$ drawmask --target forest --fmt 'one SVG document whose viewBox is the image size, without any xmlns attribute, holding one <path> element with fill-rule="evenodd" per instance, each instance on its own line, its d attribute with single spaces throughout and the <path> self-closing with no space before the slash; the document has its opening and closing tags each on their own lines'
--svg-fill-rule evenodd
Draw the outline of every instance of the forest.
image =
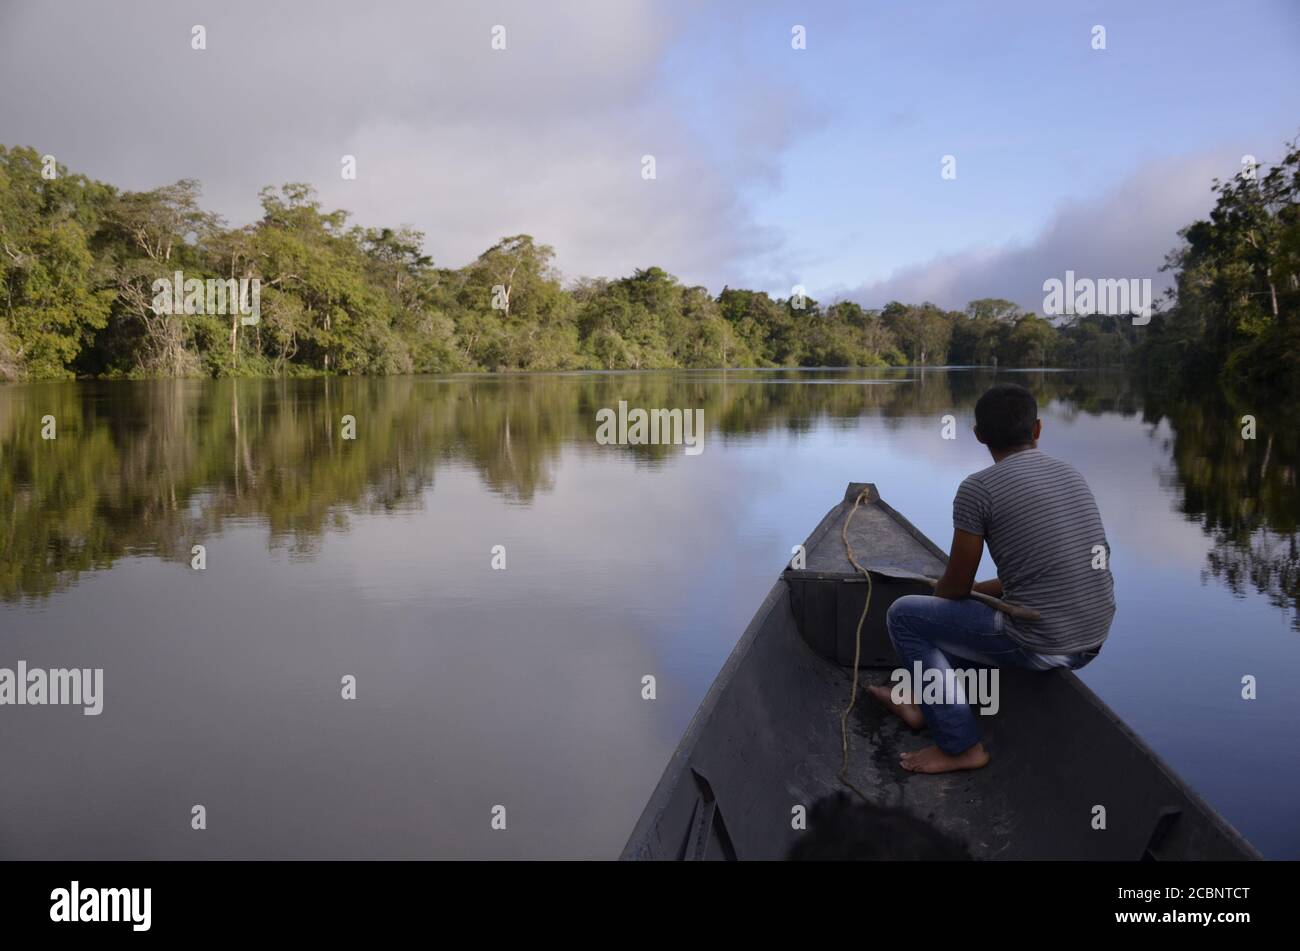
<svg viewBox="0 0 1300 951">
<path fill-rule="evenodd" d="M 440 268 L 424 252 L 424 234 L 411 230 L 351 225 L 347 211 L 323 209 L 309 184 L 290 184 L 260 192 L 262 217 L 237 229 L 201 206 L 199 182 L 186 180 L 145 192 L 125 191 L 70 171 L 30 147 L 0 149 L 0 380 L 413 374 L 473 371 L 947 365 L 1022 367 L 1130 366 L 1167 381 L 1219 378 L 1229 385 L 1294 386 L 1300 378 L 1300 330 L 1294 317 L 1300 297 L 1300 151 L 1293 142 L 1282 160 L 1212 184 L 1217 202 L 1208 219 L 1188 224 L 1166 262 L 1175 284 L 1150 323 L 1137 327 L 1126 315 L 1093 315 L 1054 322 L 1000 298 L 971 301 L 963 310 L 895 301 L 873 310 L 847 300 L 826 303 L 728 287 L 715 296 L 652 265 L 621 278 L 564 279 L 554 265 L 554 249 L 525 234 L 506 237 L 462 268 Z M 251 323 L 238 313 L 190 313 L 157 306 L 155 283 L 181 272 L 186 279 L 259 282 L 259 318 Z"/>
</svg>

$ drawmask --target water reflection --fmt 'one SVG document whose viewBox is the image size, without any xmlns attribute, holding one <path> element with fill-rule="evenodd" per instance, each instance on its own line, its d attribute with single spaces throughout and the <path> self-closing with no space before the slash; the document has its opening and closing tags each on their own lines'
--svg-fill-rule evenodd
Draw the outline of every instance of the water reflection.
<svg viewBox="0 0 1300 951">
<path fill-rule="evenodd" d="M 971 407 L 992 373 L 928 371 L 716 372 L 397 379 L 48 384 L 0 388 L 0 663 L 105 668 L 105 714 L 30 707 L 0 709 L 0 762 L 17 765 L 0 784 L 0 858 L 251 858 L 606 857 L 615 856 L 699 701 L 786 558 L 853 478 L 877 481 L 888 500 L 941 544 L 951 533 L 949 501 L 961 477 L 989 460 L 969 434 Z M 1300 707 L 1283 685 L 1300 676 L 1300 643 L 1286 632 L 1296 609 L 1295 424 L 1281 409 L 1255 407 L 1259 440 L 1240 440 L 1241 407 L 1226 401 L 1174 401 L 1141 392 L 1122 374 L 1035 372 L 998 375 L 1030 384 L 1042 400 L 1046 448 L 1082 468 L 1097 494 L 1113 548 L 1119 610 L 1109 646 L 1084 679 L 1192 784 L 1271 857 L 1300 856 L 1289 791 L 1300 787 L 1300 764 L 1274 755 L 1289 744 Z M 623 401 L 645 408 L 704 407 L 705 452 L 688 458 L 682 446 L 597 446 L 596 411 Z M 199 802 L 221 821 L 219 834 L 191 834 L 188 809 Z M 511 834 L 490 830 L 487 809 L 509 803 Z M 1259 701 L 1242 704 L 1240 676 L 1263 673 Z M 357 675 L 360 700 L 339 700 L 341 675 Z M 207 571 L 189 571 L 192 545 L 207 545 Z M 958 440 L 939 439 L 943 415 L 958 417 Z M 658 676 L 657 702 L 640 699 L 644 674 Z M 492 570 L 489 550 L 506 547 L 509 570 Z M 342 416 L 355 416 L 357 439 L 341 439 Z M 57 439 L 41 439 L 43 417 L 55 417 Z"/>
<path fill-rule="evenodd" d="M 555 465 L 563 450 L 594 451 L 595 412 L 605 406 L 704 407 L 708 440 L 735 440 L 776 430 L 805 434 L 823 420 L 846 423 L 873 416 L 893 430 L 913 419 L 966 412 L 994 376 L 989 372 L 902 371 L 878 372 L 801 371 L 551 375 L 500 377 L 47 384 L 0 388 L 0 511 L 6 513 L 0 569 L 0 599 L 43 598 L 133 553 L 188 563 L 191 547 L 220 532 L 231 519 L 255 519 L 266 526 L 268 547 L 311 558 L 325 532 L 348 530 L 350 516 L 416 508 L 444 465 L 469 466 L 490 490 L 526 506 L 555 488 Z M 1231 405 L 1220 393 L 1177 400 L 1141 392 L 1123 375 L 1038 371 L 1014 374 L 1066 420 L 1080 414 L 1139 415 L 1154 427 L 1166 421 L 1170 464 L 1164 475 L 1186 517 L 1196 520 L 1213 543 L 1203 572 L 1241 595 L 1253 590 L 1290 613 L 1300 630 L 1300 560 L 1297 543 L 1296 462 L 1300 454 L 1295 408 Z M 653 468 L 682 453 L 675 446 L 606 447 Z M 1254 415 L 1259 438 L 1241 439 L 1241 417 Z M 340 438 L 343 415 L 357 418 L 357 439 Z M 43 420 L 54 416 L 58 438 L 41 439 Z"/>
<path fill-rule="evenodd" d="M 1164 475 L 1168 484 L 1175 489 L 1181 512 L 1197 523 L 1212 542 L 1203 576 L 1217 580 L 1241 597 L 1252 590 L 1291 615 L 1293 628 L 1300 632 L 1300 555 L 1297 532 L 1300 527 L 1300 498 L 1296 483 L 1297 462 L 1300 458 L 1300 413 L 1294 405 L 1262 405 L 1233 401 L 1213 390 L 1197 400 L 1151 396 L 1144 405 L 1144 418 L 1155 423 L 1164 417 L 1172 434 L 1167 446 L 1171 463 Z M 1254 438 L 1242 438 L 1250 417 L 1254 424 Z"/>
</svg>

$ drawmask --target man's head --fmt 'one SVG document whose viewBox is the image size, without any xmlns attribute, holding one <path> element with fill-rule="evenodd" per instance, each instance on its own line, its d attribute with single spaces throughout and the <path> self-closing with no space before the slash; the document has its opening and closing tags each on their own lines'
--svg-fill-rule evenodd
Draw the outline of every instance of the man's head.
<svg viewBox="0 0 1300 951">
<path fill-rule="evenodd" d="M 1016 384 L 1002 383 L 992 387 L 980 397 L 975 406 L 975 432 L 977 439 L 988 447 L 995 456 L 1018 450 L 1035 447 L 1041 431 L 1041 423 L 1038 419 L 1036 402 L 1029 390 Z"/>
</svg>

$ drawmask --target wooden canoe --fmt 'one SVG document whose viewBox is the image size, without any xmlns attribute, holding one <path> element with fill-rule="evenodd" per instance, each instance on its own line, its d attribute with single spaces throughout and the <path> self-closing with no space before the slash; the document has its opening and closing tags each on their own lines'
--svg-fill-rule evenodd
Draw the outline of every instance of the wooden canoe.
<svg viewBox="0 0 1300 951">
<path fill-rule="evenodd" d="M 805 542 L 806 564 L 786 571 L 767 595 L 698 709 L 624 848 L 623 859 L 782 859 L 796 840 L 795 809 L 843 788 L 837 777 L 841 762 L 840 714 L 849 699 L 853 637 L 867 587 L 845 558 L 840 529 L 861 489 L 869 491 L 851 524 L 850 540 L 873 579 L 872 607 L 864 629 L 861 683 L 885 683 L 897 662 L 884 629 L 885 612 L 896 597 L 930 590 L 913 576 L 941 574 L 946 554 L 879 498 L 873 486 L 854 483 Z M 898 753 L 929 743 L 861 695 L 851 719 L 850 779 L 882 805 L 901 806 L 964 841 L 977 859 L 1170 860 L 1258 859 L 1260 855 L 1070 671 L 1034 673 L 1008 669 L 1000 673 L 1000 712 L 981 720 L 992 763 L 983 770 L 939 776 L 908 774 L 897 765 Z M 1105 829 L 1095 828 L 1096 805 L 1105 808 Z"/>
</svg>

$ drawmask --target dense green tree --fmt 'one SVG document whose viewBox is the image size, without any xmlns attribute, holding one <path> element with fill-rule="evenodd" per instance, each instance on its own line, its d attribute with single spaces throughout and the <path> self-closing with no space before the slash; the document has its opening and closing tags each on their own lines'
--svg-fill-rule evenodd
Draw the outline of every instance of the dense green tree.
<svg viewBox="0 0 1300 951">
<path fill-rule="evenodd" d="M 949 350 L 949 362 L 956 365 L 997 365 L 1006 343 L 1009 330 L 1024 313 L 1012 302 L 1003 299 L 987 298 L 970 302 L 962 315 L 954 315 Z"/>
<path fill-rule="evenodd" d="M 244 228 L 231 228 L 201 207 L 198 183 L 187 179 L 146 192 L 125 192 L 71 173 L 30 148 L 0 149 L 0 379 L 47 379 L 73 375 L 120 377 L 367 375 L 457 371 L 905 365 L 1108 366 L 1132 361 L 1163 380 L 1196 379 L 1213 372 L 1239 382 L 1294 385 L 1300 378 L 1300 217 L 1300 154 L 1293 145 L 1281 163 L 1214 185 L 1217 202 L 1208 219 L 1190 224 L 1169 261 L 1177 285 L 1148 326 L 1112 314 L 1052 323 L 999 297 L 971 301 L 962 312 L 895 301 L 876 312 L 847 299 L 827 303 L 726 286 L 716 297 L 653 266 L 619 279 L 582 279 L 565 286 L 553 263 L 554 251 L 525 233 L 504 237 L 463 269 L 438 268 L 424 251 L 424 235 L 411 229 L 365 228 L 349 224 L 347 212 L 323 209 L 310 186 L 298 183 L 262 190 L 262 217 Z M 155 282 L 177 273 L 206 282 L 258 282 L 260 314 L 255 322 L 234 306 L 201 314 L 156 307 Z"/>
<path fill-rule="evenodd" d="M 1176 289 L 1169 307 L 1154 324 L 1138 350 L 1139 361 L 1157 375 L 1198 379 L 1220 370 L 1227 381 L 1295 387 L 1300 378 L 1300 322 L 1295 318 L 1300 296 L 1300 148 L 1293 142 L 1282 160 L 1270 167 L 1247 168 L 1228 182 L 1214 182 L 1215 206 L 1206 220 L 1196 221 L 1180 232 L 1184 244 L 1170 254 L 1166 267 L 1176 272 Z"/>
<path fill-rule="evenodd" d="M 77 359 L 96 331 L 107 324 L 114 294 L 102 286 L 105 278 L 89 243 L 113 197 L 113 191 L 46 160 L 32 149 L 0 149 L 0 286 L 5 298 L 0 318 L 0 378 L 22 375 L 37 378 L 71 376 Z"/>
<path fill-rule="evenodd" d="M 953 326 L 953 316 L 931 303 L 909 305 L 894 301 L 886 305 L 881 312 L 881 318 L 894 337 L 909 362 L 914 365 L 941 364 L 947 362 L 947 353 Z"/>
</svg>

